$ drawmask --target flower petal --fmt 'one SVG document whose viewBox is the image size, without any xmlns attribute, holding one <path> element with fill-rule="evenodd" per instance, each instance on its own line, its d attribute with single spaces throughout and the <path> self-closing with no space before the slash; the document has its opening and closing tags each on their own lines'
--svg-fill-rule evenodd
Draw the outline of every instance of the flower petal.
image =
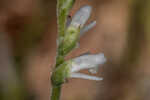
<svg viewBox="0 0 150 100">
<path fill-rule="evenodd" d="M 96 74 L 98 72 L 99 68 L 99 66 L 97 66 L 97 67 L 89 69 L 88 71 L 92 74 Z"/>
<path fill-rule="evenodd" d="M 71 25 L 75 26 L 76 28 L 80 28 L 78 27 L 82 28 L 90 16 L 92 8 L 90 7 L 92 6 L 87 6 L 89 5 L 85 6 L 84 6 L 77 11 L 77 13 L 73 16 L 72 20 Z"/>
<path fill-rule="evenodd" d="M 96 21 L 94 21 L 92 22 L 83 28 L 82 28 L 80 32 L 80 36 L 84 35 L 84 33 L 85 33 L 91 29 L 95 26 L 96 26 Z"/>
<path fill-rule="evenodd" d="M 69 76 L 72 78 L 79 78 L 91 80 L 95 80 L 98 81 L 103 80 L 103 78 L 94 76 L 92 76 L 80 73 L 73 73 Z"/>
<path fill-rule="evenodd" d="M 94 68 L 98 66 L 100 64 L 104 64 L 106 61 L 106 57 L 105 59 L 104 54 L 100 53 L 101 54 L 93 54 L 95 55 L 92 54 L 80 56 L 71 60 L 73 61 L 72 64 L 71 72 L 75 72 L 85 69 Z"/>
</svg>

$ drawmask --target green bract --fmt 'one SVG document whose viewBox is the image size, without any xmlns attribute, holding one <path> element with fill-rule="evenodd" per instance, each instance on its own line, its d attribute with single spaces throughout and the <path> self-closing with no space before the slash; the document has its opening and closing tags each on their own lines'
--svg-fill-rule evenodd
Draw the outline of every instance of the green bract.
<svg viewBox="0 0 150 100">
<path fill-rule="evenodd" d="M 55 71 L 53 72 L 51 80 L 53 85 L 58 86 L 56 85 L 60 85 L 64 83 L 66 78 L 69 77 L 70 73 L 70 66 L 72 65 L 72 61 L 71 60 L 66 62 L 65 62 L 55 69 Z"/>
<path fill-rule="evenodd" d="M 58 54 L 65 56 L 67 54 L 73 49 L 75 48 L 79 38 L 80 29 L 72 26 L 69 26 L 66 31 L 66 33 L 64 37 L 64 39 L 59 46 L 58 50 Z"/>
</svg>

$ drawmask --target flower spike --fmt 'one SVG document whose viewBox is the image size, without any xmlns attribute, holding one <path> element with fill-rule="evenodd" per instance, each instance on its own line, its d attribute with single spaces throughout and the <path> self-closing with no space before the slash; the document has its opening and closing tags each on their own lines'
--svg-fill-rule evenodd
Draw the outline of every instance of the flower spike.
<svg viewBox="0 0 150 100">
<path fill-rule="evenodd" d="M 51 78 L 52 87 L 51 100 L 60 100 L 61 88 L 62 84 L 64 84 L 68 78 L 77 78 L 93 80 L 99 81 L 104 79 L 100 77 L 87 75 L 88 74 L 79 73 L 80 70 L 88 69 L 90 71 L 88 72 L 94 73 L 99 70 L 98 69 L 99 65 L 104 64 L 106 61 L 105 55 L 101 53 L 97 54 L 93 54 L 89 53 L 83 54 L 80 56 L 69 60 L 65 60 L 65 57 L 72 51 L 77 47 L 79 47 L 78 44 L 80 37 L 86 32 L 92 28 L 96 25 L 96 21 L 94 21 L 89 24 L 85 26 L 85 25 L 91 14 L 92 8 L 92 7 L 87 5 L 80 8 L 75 14 L 72 18 L 69 15 L 70 10 L 74 4 L 75 2 L 75 0 L 57 0 L 57 23 L 58 29 L 57 50 L 57 54 L 55 68 L 53 71 Z"/>
</svg>

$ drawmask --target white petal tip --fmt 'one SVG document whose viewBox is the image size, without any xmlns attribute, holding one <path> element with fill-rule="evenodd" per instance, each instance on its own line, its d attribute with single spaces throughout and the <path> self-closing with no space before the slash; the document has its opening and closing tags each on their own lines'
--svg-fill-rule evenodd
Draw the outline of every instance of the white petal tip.
<svg viewBox="0 0 150 100">
<path fill-rule="evenodd" d="M 101 62 L 105 63 L 107 60 L 105 56 L 104 57 L 104 53 L 101 53 L 97 54 L 98 58 L 102 61 Z"/>
<path fill-rule="evenodd" d="M 92 9 L 92 7 L 88 5 L 86 5 L 82 7 L 81 10 L 85 11 L 90 13 Z"/>
</svg>

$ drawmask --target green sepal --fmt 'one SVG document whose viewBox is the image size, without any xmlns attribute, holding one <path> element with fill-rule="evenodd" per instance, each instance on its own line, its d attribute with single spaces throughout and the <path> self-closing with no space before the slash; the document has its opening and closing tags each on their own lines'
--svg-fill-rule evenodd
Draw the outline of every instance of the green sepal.
<svg viewBox="0 0 150 100">
<path fill-rule="evenodd" d="M 70 60 L 65 62 L 55 69 L 55 71 L 53 72 L 51 80 L 52 84 L 53 85 L 57 86 L 58 84 L 58 86 L 64 83 L 67 77 L 68 78 L 70 75 L 70 71 L 72 63 L 72 61 Z"/>
<path fill-rule="evenodd" d="M 67 30 L 66 29 L 66 33 L 64 39 L 60 45 L 59 46 L 58 50 L 58 54 L 61 55 L 65 56 L 66 55 L 76 47 L 79 37 L 80 32 L 80 28 L 77 28 L 73 26 L 69 26 Z"/>
</svg>

